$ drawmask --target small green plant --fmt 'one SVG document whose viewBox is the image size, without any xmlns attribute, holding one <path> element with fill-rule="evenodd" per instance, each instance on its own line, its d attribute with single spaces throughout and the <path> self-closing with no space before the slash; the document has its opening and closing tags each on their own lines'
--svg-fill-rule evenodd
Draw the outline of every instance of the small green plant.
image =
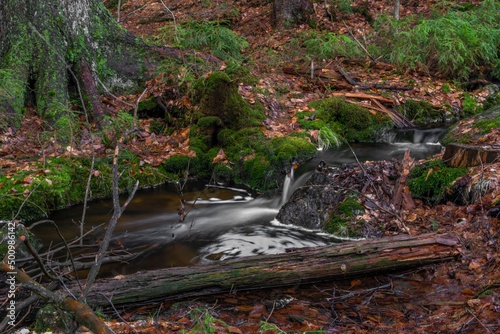
<svg viewBox="0 0 500 334">
<path fill-rule="evenodd" d="M 113 143 L 121 137 L 125 132 L 133 127 L 133 116 L 127 112 L 120 110 L 116 117 L 108 116 L 104 116 L 104 125 L 102 131 L 103 141 L 106 143 Z"/>
<path fill-rule="evenodd" d="M 466 80 L 471 74 L 482 66 L 489 66 L 494 76 L 498 77 L 500 73 L 500 62 L 498 58 L 498 46 L 500 42 L 500 5 L 498 1 L 486 0 L 479 6 L 467 11 L 463 11 L 450 9 L 445 13 L 434 18 L 422 20 L 415 25 L 408 24 L 401 27 L 388 44 L 390 55 L 390 59 L 393 63 L 411 68 L 419 67 L 430 70 L 436 70 L 450 77 Z"/>
<path fill-rule="evenodd" d="M 224 60 L 241 60 L 241 50 L 249 46 L 247 41 L 225 26 L 226 21 L 193 21 L 185 22 L 182 26 L 177 26 L 178 40 L 178 44 L 172 33 L 173 27 L 169 24 L 159 29 L 160 33 L 156 39 L 161 42 L 179 46 L 183 48 L 210 52 L 211 54 Z"/>
<path fill-rule="evenodd" d="M 215 318 L 211 309 L 201 308 L 196 308 L 190 312 L 190 317 L 194 322 L 192 329 L 187 332 L 182 330 L 182 333 L 197 334 L 202 334 L 217 333 L 217 324 L 223 325 L 226 329 L 230 331 L 229 329 L 229 325 L 223 321 Z"/>
<path fill-rule="evenodd" d="M 324 33 L 314 32 L 309 34 L 303 34 L 303 44 L 306 48 L 310 56 L 315 59 L 330 59 L 339 56 L 344 56 L 350 58 L 358 58 L 364 56 L 364 52 L 356 42 L 349 37 L 344 35 L 340 35 L 333 33 Z"/>
<path fill-rule="evenodd" d="M 340 146 L 340 145 L 342 141 L 342 137 L 340 136 L 331 129 L 330 128 L 325 126 L 321 128 L 320 133 L 318 137 L 318 147 L 322 150 L 326 150 L 332 146 L 336 147 Z"/>
<path fill-rule="evenodd" d="M 267 333 L 271 331 L 272 332 L 276 334 L 286 334 L 286 332 L 280 329 L 277 325 L 270 323 L 266 321 L 262 321 L 260 322 L 259 333 Z"/>
<path fill-rule="evenodd" d="M 465 95 L 464 93 L 464 98 L 462 106 L 462 110 L 464 114 L 464 115 L 469 116 L 476 114 L 482 111 L 482 107 L 478 105 L 476 98 L 471 95 L 466 93 Z"/>
<path fill-rule="evenodd" d="M 337 10 L 343 14 L 352 14 L 353 12 L 352 6 L 353 2 L 350 0 L 335 0 L 334 3 L 337 9 Z"/>
</svg>

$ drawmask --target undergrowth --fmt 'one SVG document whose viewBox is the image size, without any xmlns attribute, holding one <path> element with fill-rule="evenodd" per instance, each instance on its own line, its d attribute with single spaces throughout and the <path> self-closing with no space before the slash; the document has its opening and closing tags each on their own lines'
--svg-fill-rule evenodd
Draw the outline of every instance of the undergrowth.
<svg viewBox="0 0 500 334">
<path fill-rule="evenodd" d="M 226 21 L 196 21 L 192 20 L 184 23 L 177 27 L 177 40 L 172 32 L 175 28 L 170 23 L 159 29 L 159 34 L 155 38 L 157 41 L 186 49 L 190 49 L 207 52 L 226 61 L 236 61 L 241 60 L 241 51 L 248 46 L 248 42 L 243 38 L 239 36 L 225 25 Z"/>
<path fill-rule="evenodd" d="M 451 9 L 442 15 L 437 15 L 432 18 L 420 20 L 415 24 L 413 18 L 397 23 L 386 17 L 381 17 L 376 26 L 380 37 L 384 39 L 385 48 L 390 54 L 389 58 L 392 63 L 411 69 L 416 68 L 440 72 L 447 76 L 463 80 L 467 80 L 475 71 L 479 71 L 483 66 L 487 67 L 495 78 L 500 78 L 500 61 L 498 57 L 498 47 L 500 43 L 500 4 L 493 0 L 486 0 L 480 6 L 468 8 L 468 11 L 461 8 Z"/>
</svg>

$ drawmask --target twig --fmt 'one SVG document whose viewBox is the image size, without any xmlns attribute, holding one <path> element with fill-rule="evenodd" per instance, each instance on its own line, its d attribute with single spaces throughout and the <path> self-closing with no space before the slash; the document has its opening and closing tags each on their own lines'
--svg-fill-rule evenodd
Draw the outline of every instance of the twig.
<svg viewBox="0 0 500 334">
<path fill-rule="evenodd" d="M 121 320 L 130 328 L 137 334 L 139 334 L 135 329 L 135 328 L 130 325 L 120 314 L 117 310 L 112 302 L 104 293 L 100 293 L 110 304 L 117 315 L 120 319 Z"/>
<path fill-rule="evenodd" d="M 492 333 L 489 328 L 488 328 L 479 320 L 475 314 L 471 312 L 469 308 L 466 308 L 467 312 L 469 312 L 479 323 L 484 328 L 489 332 L 487 333 Z"/>
<path fill-rule="evenodd" d="M 120 206 L 119 197 L 119 186 L 118 163 L 118 158 L 121 144 L 129 135 L 138 130 L 137 123 L 137 110 L 141 99 L 148 89 L 146 88 L 137 101 L 134 113 L 134 127 L 126 132 L 118 141 L 115 147 L 115 151 L 113 159 L 113 175 L 112 184 L 113 192 L 112 196 L 113 200 L 113 214 L 103 240 L 101 243 L 95 265 L 91 268 L 86 281 L 85 288 L 80 297 L 84 301 L 89 293 L 92 285 L 96 278 L 101 266 L 107 249 L 108 249 L 114 229 L 120 217 L 134 196 L 139 184 L 138 180 L 128 198 L 122 207 Z"/>
<path fill-rule="evenodd" d="M 342 21 L 344 25 L 348 31 L 351 36 L 353 37 L 356 42 L 365 52 L 372 61 L 376 64 L 377 62 L 370 54 L 368 51 L 359 41 L 353 34 L 351 31 L 351 30 L 347 25 L 343 19 L 342 20 Z"/>
<path fill-rule="evenodd" d="M 112 96 L 115 99 L 124 104 L 133 108 L 135 108 L 135 105 L 129 103 L 124 101 L 113 94 L 112 94 L 102 82 L 98 77 L 97 80 L 108 94 Z"/>
<path fill-rule="evenodd" d="M 174 15 L 172 11 L 167 7 L 163 1 L 164 0 L 160 0 L 163 5 L 167 10 L 172 15 L 174 24 L 175 38 L 177 42 L 178 43 L 179 43 L 179 39 L 178 36 L 176 20 Z"/>
</svg>

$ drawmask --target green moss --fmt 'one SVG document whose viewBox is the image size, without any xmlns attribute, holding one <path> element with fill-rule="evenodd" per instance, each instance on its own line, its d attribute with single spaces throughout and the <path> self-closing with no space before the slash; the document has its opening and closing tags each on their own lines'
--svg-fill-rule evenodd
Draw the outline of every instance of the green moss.
<svg viewBox="0 0 500 334">
<path fill-rule="evenodd" d="M 440 122 L 445 121 L 445 114 L 444 109 L 437 109 L 432 106 L 432 104 L 424 100 L 407 100 L 405 104 L 396 107 L 397 110 L 408 119 L 412 121 L 417 125 L 425 125 L 434 122 Z"/>
<path fill-rule="evenodd" d="M 189 156 L 183 155 L 174 155 L 165 161 L 162 165 L 163 170 L 167 173 L 178 174 L 182 175 L 188 171 L 188 166 L 190 163 L 191 158 Z"/>
<path fill-rule="evenodd" d="M 436 205 L 442 200 L 446 192 L 455 180 L 467 173 L 467 168 L 449 168 L 443 162 L 430 161 L 420 165 L 416 166 L 413 170 L 410 176 L 409 186 L 413 197 L 420 199 L 430 205 Z"/>
<path fill-rule="evenodd" d="M 249 127 L 258 126 L 265 117 L 260 107 L 252 108 L 239 94 L 237 86 L 234 82 L 232 82 L 227 74 L 223 72 L 214 72 L 202 83 L 198 83 L 197 85 L 200 96 L 202 96 L 201 101 L 201 111 L 203 115 L 210 116 L 216 116 L 220 118 L 224 128 L 240 129 L 244 127 Z"/>
<path fill-rule="evenodd" d="M 154 110 L 158 108 L 158 105 L 156 97 L 152 96 L 151 97 L 140 102 L 138 108 L 138 112 L 146 114 L 149 112 Z"/>
<path fill-rule="evenodd" d="M 222 123 L 221 119 L 219 117 L 215 116 L 211 116 L 207 117 L 203 117 L 198 120 L 197 125 L 201 128 L 205 128 L 213 126 L 220 126 Z"/>
<path fill-rule="evenodd" d="M 4 175 L 0 175 L 0 184 L 5 184 L 0 189 L 0 219 L 10 219 L 18 210 L 21 204 L 26 201 L 17 219 L 32 219 L 44 215 L 51 210 L 57 209 L 80 203 L 84 200 L 91 162 L 88 158 L 62 157 L 45 160 L 45 166 L 39 163 L 32 166 L 29 170 L 21 171 L 8 177 Z M 165 177 L 157 173 L 150 167 L 140 167 L 138 158 L 129 152 L 125 151 L 119 156 L 119 171 L 121 175 L 119 186 L 121 192 L 131 190 L 137 179 L 141 186 L 149 186 L 158 184 L 166 181 Z M 91 180 L 90 187 L 91 199 L 109 197 L 112 193 L 112 159 L 95 159 L 93 176 Z"/>
<path fill-rule="evenodd" d="M 354 195 L 348 195 L 344 201 L 330 214 L 323 228 L 324 231 L 333 234 L 343 236 L 348 236 L 352 237 L 357 235 L 359 229 L 355 225 L 363 225 L 365 222 L 356 222 L 354 225 L 352 221 L 355 216 L 364 214 L 364 207 L 360 205 L 356 196 Z"/>
<path fill-rule="evenodd" d="M 345 102 L 342 98 L 335 97 L 312 102 L 308 105 L 316 110 L 315 120 L 311 121 L 303 120 L 298 121 L 307 129 L 320 129 L 327 126 L 336 133 L 339 134 L 348 141 L 371 141 L 376 140 L 378 133 L 383 130 L 392 126 L 392 122 L 387 115 L 371 114 L 366 108 L 353 104 Z"/>
</svg>

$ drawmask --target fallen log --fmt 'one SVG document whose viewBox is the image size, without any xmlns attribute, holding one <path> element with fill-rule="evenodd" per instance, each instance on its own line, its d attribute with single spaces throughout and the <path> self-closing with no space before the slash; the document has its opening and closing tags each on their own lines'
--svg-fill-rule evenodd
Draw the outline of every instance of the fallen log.
<svg viewBox="0 0 500 334">
<path fill-rule="evenodd" d="M 379 95 L 368 94 L 360 92 L 334 92 L 330 95 L 335 96 L 341 96 L 349 98 L 356 98 L 370 100 L 374 99 L 374 100 L 391 105 L 394 105 L 394 100 L 389 98 L 383 97 Z"/>
<path fill-rule="evenodd" d="M 448 165 L 455 168 L 462 167 L 471 167 L 500 161 L 500 146 L 496 145 L 495 146 L 487 145 L 474 146 L 455 143 L 449 143 L 446 147 L 443 157 L 443 161 Z"/>
<path fill-rule="evenodd" d="M 110 303 L 102 294 L 109 296 L 114 305 L 141 305 L 153 302 L 229 292 L 233 290 L 249 290 L 323 281 L 409 268 L 450 260 L 458 255 L 458 243 L 456 239 L 445 235 L 426 234 L 415 236 L 403 235 L 399 236 L 342 243 L 329 246 L 299 249 L 283 254 L 249 257 L 184 267 L 139 272 L 131 275 L 100 279 L 94 283 L 93 292 L 87 298 L 87 303 L 92 306 L 110 307 Z M 77 293 L 78 287 L 73 282 L 72 290 Z"/>
</svg>

